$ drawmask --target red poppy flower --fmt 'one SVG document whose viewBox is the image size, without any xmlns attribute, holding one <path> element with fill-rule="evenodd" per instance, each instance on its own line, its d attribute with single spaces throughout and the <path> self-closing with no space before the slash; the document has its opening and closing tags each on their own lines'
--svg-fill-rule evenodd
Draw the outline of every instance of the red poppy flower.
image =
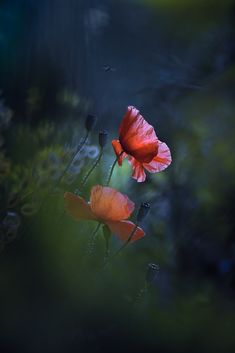
<svg viewBox="0 0 235 353">
<path fill-rule="evenodd" d="M 69 192 L 64 193 L 66 211 L 75 219 L 78 221 L 83 220 L 93 220 L 104 223 L 108 226 L 112 233 L 116 235 L 121 241 L 126 242 L 136 225 L 132 222 L 127 220 L 133 211 L 135 207 L 134 203 L 130 199 L 113 188 L 97 185 L 92 188 L 90 200 L 88 203 L 82 198 Z M 135 232 L 131 240 L 131 242 L 143 237 L 145 233 L 142 229 L 138 227 Z"/>
<path fill-rule="evenodd" d="M 170 151 L 167 145 L 163 142 L 159 141 L 153 127 L 149 124 L 147 122 L 135 107 L 129 106 L 127 111 L 121 123 L 119 130 L 119 140 L 114 140 L 111 142 L 118 160 L 118 164 L 121 166 L 124 158 L 128 157 L 129 162 L 132 166 L 133 172 L 132 177 L 138 181 L 136 182 L 141 182 L 145 181 L 146 175 L 144 169 L 148 170 L 151 173 L 160 172 L 169 166 L 172 160 Z"/>
</svg>

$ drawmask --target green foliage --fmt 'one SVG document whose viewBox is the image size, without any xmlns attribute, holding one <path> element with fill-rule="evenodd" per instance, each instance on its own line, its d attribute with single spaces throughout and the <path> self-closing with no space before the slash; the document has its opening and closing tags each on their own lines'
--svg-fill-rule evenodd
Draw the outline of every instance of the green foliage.
<svg viewBox="0 0 235 353">
<path fill-rule="evenodd" d="M 76 351 L 82 352 L 87 343 L 99 350 L 101 342 L 111 351 L 127 350 L 127 341 L 131 347 L 128 351 L 174 351 L 185 352 L 234 351 L 234 286 L 235 244 L 234 240 L 235 170 L 234 71 L 231 21 L 233 17 L 231 0 L 221 2 L 185 0 L 132 0 L 128 7 L 118 11 L 119 1 L 110 4 L 110 22 L 103 36 L 95 31 L 101 15 L 109 17 L 104 10 L 89 9 L 88 2 L 83 2 L 85 15 L 79 23 L 80 12 L 73 11 L 74 21 L 80 26 L 77 33 L 71 21 L 72 32 L 65 38 L 60 33 L 70 25 L 70 17 L 58 35 L 56 25 L 59 17 L 51 11 L 45 33 L 40 26 L 38 37 L 43 41 L 50 37 L 61 45 L 75 43 L 65 54 L 65 68 L 55 48 L 49 39 L 42 49 L 42 63 L 37 55 L 29 59 L 41 65 L 27 86 L 23 79 L 25 73 L 22 63 L 30 71 L 24 56 L 18 63 L 18 58 L 26 31 L 35 39 L 21 13 L 16 14 L 20 3 L 16 1 L 7 25 L 8 12 L 0 5 L 0 44 L 7 54 L 0 56 L 1 74 L 9 82 L 9 71 L 18 81 L 18 85 L 9 86 L 9 100 L 17 98 L 16 106 L 21 105 L 21 95 L 25 96 L 25 113 L 13 113 L 1 96 L 0 105 L 0 269 L 2 339 L 4 335 L 25 351 L 55 351 L 69 352 L 74 342 L 82 342 Z M 104 184 L 115 157 L 110 142 L 105 148 L 103 156 L 83 187 L 82 180 L 98 158 L 98 130 L 92 132 L 88 141 L 61 178 L 85 134 L 83 120 L 90 109 L 96 107 L 100 113 L 99 128 L 111 127 L 116 138 L 120 119 L 115 110 L 128 102 L 137 104 L 148 112 L 159 138 L 165 140 L 172 151 L 173 163 L 165 173 L 149 174 L 145 183 L 137 184 L 131 177 L 131 167 L 126 159 L 121 167 L 115 166 L 110 185 L 126 194 L 135 202 L 136 209 L 131 218 L 135 222 L 138 206 L 144 201 L 151 203 L 151 212 L 141 225 L 147 235 L 139 241 L 128 245 L 116 258 L 111 257 L 121 245 L 104 224 L 98 230 L 90 251 L 90 245 L 97 221 L 77 222 L 65 214 L 63 193 L 69 190 L 89 201 L 91 187 L 96 184 Z M 62 69 L 69 72 L 68 81 L 76 85 L 75 77 L 79 77 L 78 90 L 89 92 L 94 99 L 79 96 L 76 90 L 56 86 Z M 56 89 L 51 98 L 50 75 L 44 87 L 40 83 L 53 66 L 47 56 L 58 62 L 59 73 L 55 72 Z M 146 287 L 146 268 L 149 263 L 160 264 L 160 271 L 150 285 Z M 83 82 L 83 72 L 72 71 L 74 52 L 78 52 L 87 82 Z M 107 56 L 117 68 L 104 70 L 101 61 Z M 53 98 L 59 111 L 52 112 Z M 92 20 L 93 27 L 90 34 L 87 25 Z M 130 16 L 130 21 L 123 20 L 122 14 Z M 79 42 L 80 32 L 86 38 Z M 66 19 L 66 12 L 61 11 L 62 17 Z M 74 8 L 80 3 L 73 1 Z M 65 41 L 74 37 L 74 42 Z M 126 1 L 119 2 L 128 6 Z"/>
</svg>

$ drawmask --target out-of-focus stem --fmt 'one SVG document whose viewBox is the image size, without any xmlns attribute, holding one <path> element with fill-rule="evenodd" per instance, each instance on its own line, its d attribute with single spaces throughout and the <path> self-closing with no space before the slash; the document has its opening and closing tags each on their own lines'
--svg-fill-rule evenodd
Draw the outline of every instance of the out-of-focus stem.
<svg viewBox="0 0 235 353">
<path fill-rule="evenodd" d="M 100 221 L 97 226 L 94 230 L 91 236 L 91 238 L 88 245 L 88 249 L 87 254 L 90 255 L 93 253 L 95 242 L 95 240 L 99 230 L 102 223 Z"/>
</svg>

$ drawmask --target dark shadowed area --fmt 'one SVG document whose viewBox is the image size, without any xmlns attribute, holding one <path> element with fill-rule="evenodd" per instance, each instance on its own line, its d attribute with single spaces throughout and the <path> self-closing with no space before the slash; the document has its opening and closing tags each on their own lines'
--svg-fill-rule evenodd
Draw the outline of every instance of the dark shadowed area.
<svg viewBox="0 0 235 353">
<path fill-rule="evenodd" d="M 235 131 L 235 27 L 235 4 L 233 0 L 219 2 L 207 0 L 0 0 L 0 303 L 0 353 L 123 352 L 235 352 L 235 155 L 234 151 Z M 110 185 L 129 197 L 136 205 L 130 220 L 136 223 L 139 205 L 143 202 L 150 203 L 150 212 L 141 224 L 147 236 L 128 245 L 115 257 L 122 243 L 103 226 L 93 235 L 97 224 L 93 221 L 75 222 L 64 210 L 64 192 L 69 191 L 89 200 L 91 188 L 97 184 L 105 185 L 115 156 L 111 143 L 113 138 L 118 138 L 121 120 L 129 105 L 137 107 L 146 120 L 153 126 L 159 139 L 169 146 L 172 157 L 172 164 L 162 172 L 153 174 L 147 173 L 146 182 L 138 183 L 131 177 L 131 167 L 126 159 L 121 167 L 115 165 Z M 98 121 L 84 143 L 86 129 L 84 124 L 89 113 L 96 116 Z M 101 151 L 98 138 L 100 129 L 108 131 L 107 144 Z"/>
</svg>

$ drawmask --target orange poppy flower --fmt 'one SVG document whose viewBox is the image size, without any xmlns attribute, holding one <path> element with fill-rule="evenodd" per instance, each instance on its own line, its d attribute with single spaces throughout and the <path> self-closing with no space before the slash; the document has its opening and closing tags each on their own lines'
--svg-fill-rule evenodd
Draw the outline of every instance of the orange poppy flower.
<svg viewBox="0 0 235 353">
<path fill-rule="evenodd" d="M 66 211 L 77 221 L 84 220 L 94 220 L 106 224 L 112 233 L 116 235 L 121 241 L 126 242 L 136 225 L 132 222 L 127 220 L 133 211 L 135 207 L 134 203 L 130 199 L 113 188 L 96 185 L 91 190 L 90 202 L 87 202 L 81 197 L 68 192 L 64 193 Z M 145 233 L 142 229 L 138 227 L 132 237 L 131 242 L 143 237 Z"/>
<path fill-rule="evenodd" d="M 169 166 L 172 160 L 170 151 L 167 145 L 163 142 L 159 141 L 153 128 L 143 117 L 135 107 L 129 106 L 127 111 L 121 123 L 119 130 L 119 140 L 114 140 L 111 142 L 118 160 L 118 164 L 121 166 L 124 158 L 128 157 L 129 162 L 132 166 L 133 172 L 131 176 L 139 182 L 143 182 L 146 178 L 145 169 L 152 173 L 160 172 Z"/>
</svg>

